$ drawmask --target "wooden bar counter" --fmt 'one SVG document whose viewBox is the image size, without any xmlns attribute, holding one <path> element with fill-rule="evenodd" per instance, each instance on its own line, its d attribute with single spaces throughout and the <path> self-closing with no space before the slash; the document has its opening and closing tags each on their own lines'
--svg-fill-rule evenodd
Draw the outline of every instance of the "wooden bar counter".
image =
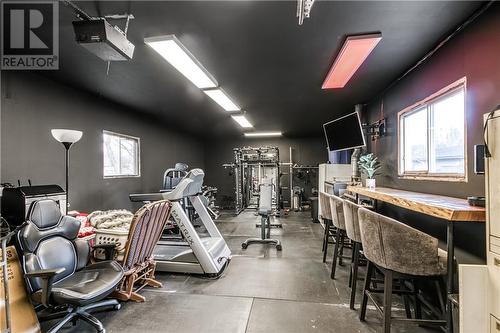
<svg viewBox="0 0 500 333">
<path fill-rule="evenodd" d="M 447 333 L 453 333 L 452 316 L 452 298 L 455 291 L 454 284 L 455 279 L 454 258 L 454 227 L 455 223 L 482 223 L 486 222 L 486 211 L 484 207 L 470 206 L 465 199 L 429 194 L 413 192 L 389 188 L 379 187 L 372 189 L 359 186 L 348 186 L 347 191 L 355 195 L 358 200 L 360 196 L 368 197 L 376 201 L 384 202 L 413 211 L 435 217 L 447 222 L 447 292 L 448 294 L 446 307 Z"/>
<path fill-rule="evenodd" d="M 470 206 L 465 199 L 407 191 L 382 187 L 371 189 L 359 186 L 348 186 L 347 190 L 352 193 L 371 198 L 380 201 L 385 202 L 410 210 L 418 212 L 435 217 L 450 221 L 473 222 L 486 222 L 486 212 L 484 207 Z"/>
</svg>

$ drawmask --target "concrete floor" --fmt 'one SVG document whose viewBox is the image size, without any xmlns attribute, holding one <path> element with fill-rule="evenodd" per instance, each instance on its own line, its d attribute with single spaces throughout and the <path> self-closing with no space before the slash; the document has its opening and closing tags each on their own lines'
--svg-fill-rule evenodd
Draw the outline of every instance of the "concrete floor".
<svg viewBox="0 0 500 333">
<path fill-rule="evenodd" d="M 284 229 L 272 229 L 272 235 L 282 239 L 283 251 L 279 252 L 273 247 L 259 244 L 250 245 L 245 251 L 240 248 L 243 239 L 259 235 L 254 223 L 259 220 L 252 212 L 245 212 L 236 217 L 226 213 L 217 223 L 233 253 L 233 259 L 223 275 L 217 280 L 185 275 L 157 273 L 157 277 L 163 284 L 163 288 L 143 290 L 143 294 L 148 300 L 144 303 L 127 302 L 120 311 L 97 313 L 97 317 L 102 320 L 108 332 L 165 332 L 188 333 L 195 332 L 212 333 L 263 333 L 274 332 L 279 333 L 334 332 L 338 333 L 377 332 L 381 331 L 381 321 L 373 306 L 369 308 L 366 322 L 362 323 L 358 318 L 359 311 L 350 310 L 348 305 L 350 292 L 347 284 L 348 278 L 348 266 L 339 267 L 336 280 L 330 280 L 331 250 L 326 264 L 322 263 L 321 249 L 323 228 L 318 224 L 311 223 L 310 213 L 293 213 L 288 217 L 279 219 Z M 392 332 L 406 333 L 435 332 L 412 325 L 394 324 Z M 93 332 L 87 324 L 79 322 L 76 327 L 69 327 L 63 332 Z M 395 311 L 394 315 L 402 315 L 401 311 Z"/>
</svg>

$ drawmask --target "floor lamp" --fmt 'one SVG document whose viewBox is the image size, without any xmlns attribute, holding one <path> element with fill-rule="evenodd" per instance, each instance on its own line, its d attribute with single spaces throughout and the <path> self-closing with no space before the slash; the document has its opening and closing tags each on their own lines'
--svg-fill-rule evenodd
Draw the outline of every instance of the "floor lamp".
<svg viewBox="0 0 500 333">
<path fill-rule="evenodd" d="M 68 184 L 69 180 L 69 151 L 72 145 L 80 140 L 84 132 L 81 131 L 65 129 L 52 129 L 51 132 L 52 136 L 59 142 L 62 143 L 65 149 L 65 177 L 66 185 L 65 183 L 66 199 L 66 214 L 68 213 L 69 205 L 69 188 Z"/>
</svg>

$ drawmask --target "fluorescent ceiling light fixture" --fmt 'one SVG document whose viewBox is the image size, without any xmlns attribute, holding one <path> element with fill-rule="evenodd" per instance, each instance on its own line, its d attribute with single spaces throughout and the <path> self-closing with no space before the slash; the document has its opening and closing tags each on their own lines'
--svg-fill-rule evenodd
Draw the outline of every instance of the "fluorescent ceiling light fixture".
<svg viewBox="0 0 500 333">
<path fill-rule="evenodd" d="M 242 127 L 245 128 L 250 128 L 254 126 L 247 120 L 245 116 L 241 115 L 235 115 L 231 117 Z"/>
<path fill-rule="evenodd" d="M 213 89 L 211 90 L 204 90 L 204 92 L 225 110 L 228 111 L 239 111 L 242 109 L 234 103 L 223 90 L 219 89 Z"/>
<path fill-rule="evenodd" d="M 374 34 L 354 36 L 348 36 L 324 81 L 321 89 L 343 88 L 377 45 L 382 38 L 382 36 L 380 33 Z"/>
<path fill-rule="evenodd" d="M 217 87 L 217 82 L 212 76 L 182 43 L 173 35 L 169 35 L 165 36 L 162 36 L 146 38 L 143 41 L 157 52 L 174 67 L 189 80 L 199 88 L 203 89 L 208 88 L 213 88 Z"/>
<path fill-rule="evenodd" d="M 247 137 L 264 137 L 277 136 L 281 136 L 282 134 L 282 132 L 277 132 L 277 131 L 275 132 L 255 132 L 245 133 L 243 134 Z"/>
</svg>

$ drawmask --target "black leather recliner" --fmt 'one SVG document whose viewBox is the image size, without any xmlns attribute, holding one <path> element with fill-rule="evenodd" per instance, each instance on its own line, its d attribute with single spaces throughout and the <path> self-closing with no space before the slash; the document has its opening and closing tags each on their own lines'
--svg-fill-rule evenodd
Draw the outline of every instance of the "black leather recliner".
<svg viewBox="0 0 500 333">
<path fill-rule="evenodd" d="M 49 332 L 56 332 L 69 322 L 74 322 L 78 319 L 82 319 L 97 329 L 98 332 L 106 332 L 100 321 L 89 313 L 90 310 L 107 307 L 119 309 L 120 305 L 116 299 L 104 299 L 112 292 L 123 277 L 123 268 L 115 261 L 105 261 L 87 266 L 91 250 L 87 242 L 77 238 L 80 225 L 80 221 L 69 216 L 62 216 L 59 207 L 54 200 L 44 199 L 32 203 L 28 215 L 27 223 L 20 230 L 17 235 L 18 245 L 22 253 L 22 265 L 27 285 L 33 301 L 45 308 L 43 312 L 49 312 L 47 316 L 40 316 L 40 320 L 46 320 L 62 318 Z"/>
</svg>

